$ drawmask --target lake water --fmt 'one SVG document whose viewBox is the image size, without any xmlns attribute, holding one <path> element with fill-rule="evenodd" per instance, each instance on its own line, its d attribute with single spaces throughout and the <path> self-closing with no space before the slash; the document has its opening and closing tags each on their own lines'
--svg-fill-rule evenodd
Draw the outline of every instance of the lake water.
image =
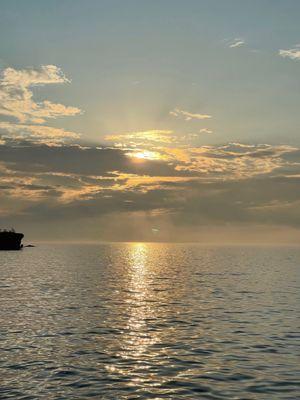
<svg viewBox="0 0 300 400">
<path fill-rule="evenodd" d="M 1 298 L 0 321 L 0 399 L 7 399 L 165 399 L 300 399 L 299 382 L 299 322 L 296 311 L 299 307 L 299 282 L 300 247 L 207 247 L 194 245 L 152 244 L 137 244 L 68 245 L 43 245 L 18 252 L 0 252 L 0 290 Z"/>
</svg>

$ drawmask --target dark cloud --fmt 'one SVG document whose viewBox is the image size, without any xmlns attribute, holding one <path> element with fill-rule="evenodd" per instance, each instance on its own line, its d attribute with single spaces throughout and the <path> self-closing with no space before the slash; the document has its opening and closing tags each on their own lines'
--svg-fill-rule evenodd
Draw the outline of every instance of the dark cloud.
<svg viewBox="0 0 300 400">
<path fill-rule="evenodd" d="M 241 223 L 245 222 L 250 223 L 264 223 L 273 224 L 277 223 L 295 226 L 300 226 L 300 215 L 298 211 L 300 196 L 300 178 L 276 177 L 265 177 L 261 178 L 254 178 L 236 181 L 225 181 L 206 184 L 193 182 L 185 184 L 187 193 L 191 192 L 193 194 L 187 197 L 183 207 L 179 211 L 176 216 L 177 223 L 184 224 L 199 224 L 203 223 L 208 224 Z"/>
<path fill-rule="evenodd" d="M 9 163 L 10 168 L 14 170 L 30 172 L 61 172 L 67 174 L 96 175 L 111 175 L 111 171 L 120 171 L 125 173 L 138 174 L 140 175 L 145 174 L 152 176 L 190 176 L 195 174 L 188 171 L 183 171 L 179 172 L 174 169 L 174 166 L 162 161 L 154 160 L 145 160 L 141 163 L 133 162 L 132 158 L 128 157 L 123 149 L 109 148 L 83 147 L 75 145 L 50 146 L 43 144 L 21 143 L 17 143 L 13 146 L 5 144 L 0 146 L 0 160 Z"/>
<path fill-rule="evenodd" d="M 209 174 L 199 170 L 190 171 L 188 161 L 185 172 L 177 169 L 183 165 L 182 161 L 175 162 L 147 160 L 136 164 L 122 149 L 72 145 L 54 146 L 14 141 L 0 146 L 0 174 L 1 178 L 0 195 L 0 216 L 2 225 L 20 227 L 28 232 L 43 232 L 47 238 L 56 237 L 57 230 L 68 232 L 69 238 L 80 236 L 75 227 L 83 227 L 88 238 L 106 238 L 120 240 L 142 240 L 151 236 L 155 230 L 157 238 L 165 240 L 178 237 L 210 226 L 245 225 L 287 226 L 300 228 L 300 152 L 282 146 L 274 148 L 264 145 L 253 146 L 233 145 L 205 148 L 199 148 L 200 162 L 195 152 L 191 165 L 195 158 L 201 167 L 208 168 L 216 162 L 218 167 Z M 254 171 L 245 169 L 248 175 L 241 174 L 232 168 L 231 161 L 242 157 L 254 159 Z M 152 227 L 159 227 L 152 232 Z M 94 224 L 100 225 L 96 230 Z"/>
</svg>

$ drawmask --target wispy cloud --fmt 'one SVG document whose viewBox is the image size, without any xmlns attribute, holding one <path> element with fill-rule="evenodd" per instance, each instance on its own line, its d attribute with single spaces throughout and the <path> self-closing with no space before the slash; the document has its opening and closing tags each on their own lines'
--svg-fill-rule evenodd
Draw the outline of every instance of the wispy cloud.
<svg viewBox="0 0 300 400">
<path fill-rule="evenodd" d="M 240 38 L 235 38 L 234 40 L 230 41 L 228 45 L 229 45 L 229 48 L 235 48 L 243 46 L 246 43 L 244 39 Z"/>
<path fill-rule="evenodd" d="M 213 130 L 207 128 L 203 128 L 198 132 L 203 133 L 209 134 L 213 133 Z"/>
<path fill-rule="evenodd" d="M 127 132 L 116 134 L 106 135 L 104 139 L 115 147 L 129 150 L 135 150 L 135 154 L 139 154 L 146 157 L 148 153 L 149 158 L 168 159 L 169 157 L 164 150 L 169 149 L 184 149 L 188 147 L 193 147 L 202 134 L 210 134 L 214 132 L 210 129 L 206 128 L 202 128 L 196 133 L 188 133 L 184 134 L 170 130 L 151 130 Z M 151 153 L 154 157 L 150 157 Z"/>
<path fill-rule="evenodd" d="M 171 143 L 173 140 L 173 135 L 172 137 L 173 131 L 171 130 L 148 130 L 146 131 L 137 131 L 122 133 L 118 134 L 106 135 L 104 139 L 110 142 L 117 142 L 126 143 L 126 145 L 132 144 L 133 145 L 139 145 L 151 142 L 160 143 Z"/>
<path fill-rule="evenodd" d="M 279 55 L 283 57 L 292 59 L 293 60 L 300 60 L 300 45 L 298 45 L 293 48 L 289 49 L 283 49 L 279 50 Z"/>
<path fill-rule="evenodd" d="M 1 75 L 0 86 L 0 114 L 14 118 L 23 123 L 31 122 L 32 123 L 44 123 L 45 119 L 76 115 L 81 112 L 80 108 L 67 106 L 59 103 L 53 103 L 47 100 L 39 102 L 34 101 L 32 89 L 35 86 L 43 86 L 51 84 L 60 84 L 69 82 L 59 67 L 52 65 L 47 65 L 37 69 L 32 69 L 16 70 L 12 68 L 5 68 Z"/>
<path fill-rule="evenodd" d="M 63 141 L 67 138 L 78 138 L 81 136 L 77 133 L 60 128 L 56 128 L 48 126 L 38 125 L 17 124 L 9 122 L 0 122 L 0 130 L 8 133 L 12 136 L 18 139 L 25 137 L 33 141 L 37 140 L 44 143 L 49 144 L 57 143 Z"/>
<path fill-rule="evenodd" d="M 189 121 L 193 119 L 200 120 L 208 119 L 212 118 L 212 116 L 207 114 L 193 113 L 188 111 L 182 110 L 178 108 L 175 108 L 175 109 L 169 112 L 169 114 L 176 117 L 180 117 L 184 119 L 185 121 Z"/>
<path fill-rule="evenodd" d="M 13 68 L 7 68 L 3 70 L 0 76 L 0 116 L 6 120 L 0 124 L 1 130 L 5 130 L 11 134 L 38 138 L 57 140 L 61 141 L 63 137 L 73 138 L 78 137 L 78 134 L 59 128 L 55 128 L 43 125 L 47 119 L 55 119 L 59 117 L 74 116 L 80 114 L 81 110 L 76 107 L 67 106 L 63 104 L 51 102 L 47 100 L 41 101 L 35 101 L 33 97 L 33 87 L 57 84 L 64 84 L 70 82 L 59 67 L 52 65 L 45 65 L 37 69 L 25 69 L 17 70 Z"/>
</svg>

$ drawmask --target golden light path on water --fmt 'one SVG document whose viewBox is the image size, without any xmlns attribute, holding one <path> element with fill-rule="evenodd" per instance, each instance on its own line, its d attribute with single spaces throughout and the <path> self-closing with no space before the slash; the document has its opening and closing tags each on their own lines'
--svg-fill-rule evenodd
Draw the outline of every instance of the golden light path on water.
<svg viewBox="0 0 300 400">
<path fill-rule="evenodd" d="M 195 363 L 196 356 L 186 349 L 187 342 L 196 338 L 200 339 L 204 334 L 203 327 L 197 327 L 197 333 L 194 327 L 189 321 L 190 315 L 188 302 L 189 292 L 194 290 L 193 284 L 188 284 L 189 291 L 184 278 L 186 272 L 184 266 L 188 258 L 185 252 L 174 255 L 170 246 L 162 244 L 146 243 L 129 243 L 127 247 L 127 266 L 125 282 L 124 313 L 127 317 L 119 344 L 119 349 L 116 355 L 123 362 L 108 366 L 108 371 L 121 379 L 126 379 L 129 387 L 138 387 L 148 391 L 151 396 L 167 384 L 164 390 L 165 394 L 173 393 L 174 388 L 168 387 L 170 377 L 186 382 L 196 374 L 209 374 L 220 369 L 220 363 L 216 360 L 211 362 L 209 367 L 202 363 Z M 187 364 L 185 369 L 177 367 L 177 359 L 179 354 Z M 177 263 L 177 268 L 169 268 Z M 207 350 L 203 349 L 204 355 Z"/>
<path fill-rule="evenodd" d="M 160 341 L 160 335 L 159 331 L 153 330 L 149 330 L 149 324 L 154 321 L 157 315 L 157 311 L 158 299 L 153 298 L 153 291 L 151 287 L 156 266 L 153 259 L 153 249 L 145 243 L 131 243 L 130 250 L 128 268 L 128 283 L 126 303 L 126 312 L 128 319 L 121 345 L 122 349 L 118 355 L 128 362 L 132 361 L 131 375 L 132 377 L 130 385 L 144 385 L 153 386 L 154 380 L 152 374 L 148 371 L 150 367 L 150 359 L 157 356 L 157 352 L 148 349 L 154 345 Z M 128 368 L 123 369 L 117 366 L 115 371 L 123 375 L 128 375 Z"/>
<path fill-rule="evenodd" d="M 128 308 L 129 319 L 128 322 L 128 329 L 130 333 L 129 344 L 133 345 L 134 354 L 138 356 L 144 353 L 148 345 L 155 342 L 155 337 L 147 335 L 146 331 L 146 319 L 153 317 L 153 305 L 148 302 L 149 296 L 149 270 L 146 262 L 147 260 L 148 250 L 147 245 L 140 243 L 132 244 L 131 257 L 130 285 L 128 289 L 132 293 L 132 297 L 129 299 Z"/>
</svg>

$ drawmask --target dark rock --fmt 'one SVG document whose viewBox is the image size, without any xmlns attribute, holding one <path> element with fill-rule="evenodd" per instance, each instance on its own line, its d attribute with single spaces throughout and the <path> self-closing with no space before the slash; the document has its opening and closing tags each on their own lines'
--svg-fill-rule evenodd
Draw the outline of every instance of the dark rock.
<svg viewBox="0 0 300 400">
<path fill-rule="evenodd" d="M 0 250 L 20 250 L 23 246 L 21 242 L 24 236 L 22 233 L 17 233 L 13 230 L 8 231 L 6 230 L 0 230 Z"/>
</svg>

